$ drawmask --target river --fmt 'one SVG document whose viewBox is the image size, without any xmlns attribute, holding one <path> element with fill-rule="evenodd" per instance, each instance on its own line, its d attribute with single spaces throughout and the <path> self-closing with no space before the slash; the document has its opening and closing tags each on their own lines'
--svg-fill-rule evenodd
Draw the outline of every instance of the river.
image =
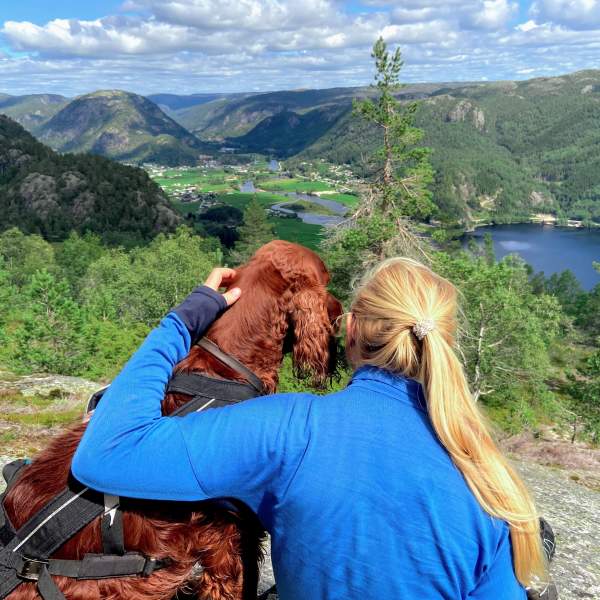
<svg viewBox="0 0 600 600">
<path fill-rule="evenodd" d="M 546 276 L 569 269 L 573 272 L 583 287 L 588 290 L 600 283 L 600 275 L 593 269 L 592 261 L 600 261 L 600 229 L 581 229 L 547 226 L 535 224 L 514 224 L 483 227 L 467 235 L 480 240 L 488 232 L 492 235 L 496 257 L 499 259 L 511 253 L 517 253 L 537 271 L 543 271 Z"/>
<path fill-rule="evenodd" d="M 283 202 L 272 206 L 271 208 L 280 212 L 291 214 L 295 214 L 304 222 L 308 224 L 314 224 L 329 227 L 336 225 L 343 221 L 345 216 L 348 211 L 347 207 L 340 203 L 332 200 L 321 198 L 315 195 L 293 192 L 277 192 L 291 199 L 289 202 Z M 298 200 L 302 200 L 322 206 L 334 214 L 326 215 L 304 211 L 294 211 L 285 207 L 293 203 Z"/>
</svg>

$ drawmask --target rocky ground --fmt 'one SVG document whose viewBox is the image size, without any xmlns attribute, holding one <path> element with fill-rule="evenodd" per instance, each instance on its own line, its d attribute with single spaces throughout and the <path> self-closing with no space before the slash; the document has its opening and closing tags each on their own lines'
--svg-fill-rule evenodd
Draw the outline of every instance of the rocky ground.
<svg viewBox="0 0 600 600">
<path fill-rule="evenodd" d="M 534 495 L 541 515 L 549 521 L 555 531 L 557 543 L 556 555 L 551 566 L 551 574 L 558 587 L 561 600 L 593 599 L 600 600 L 600 449 L 591 448 L 582 443 L 573 444 L 550 431 L 536 437 L 524 434 L 504 441 L 503 446 L 511 456 Z M 100 387 L 97 383 L 75 378 L 52 376 L 17 378 L 7 373 L 0 372 L 0 468 L 15 457 L 32 456 L 47 443 L 48 439 L 67 424 L 81 418 L 88 396 Z M 272 568 L 268 559 L 264 564 L 260 592 L 265 592 L 273 583 Z M 275 600 L 275 594 L 265 594 L 264 599 Z M 0 480 L 0 491 L 4 486 Z"/>
</svg>

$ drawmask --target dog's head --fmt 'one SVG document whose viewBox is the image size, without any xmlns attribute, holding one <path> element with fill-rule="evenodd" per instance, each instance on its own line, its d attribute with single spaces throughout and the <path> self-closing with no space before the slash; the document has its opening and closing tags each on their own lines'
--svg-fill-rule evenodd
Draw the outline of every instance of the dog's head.
<svg viewBox="0 0 600 600">
<path fill-rule="evenodd" d="M 221 340 L 228 329 L 237 328 L 234 346 L 236 350 L 250 343 L 262 345 L 267 356 L 268 351 L 285 339 L 290 342 L 295 372 L 303 376 L 310 375 L 316 385 L 322 384 L 335 368 L 335 336 L 337 319 L 342 312 L 341 303 L 326 290 L 330 277 L 323 262 L 317 254 L 305 247 L 289 242 L 277 240 L 265 245 L 258 250 L 248 263 L 238 268 L 232 287 L 240 287 L 243 293 L 241 297 L 214 326 L 214 332 Z M 246 352 L 233 352 L 241 358 Z"/>
</svg>

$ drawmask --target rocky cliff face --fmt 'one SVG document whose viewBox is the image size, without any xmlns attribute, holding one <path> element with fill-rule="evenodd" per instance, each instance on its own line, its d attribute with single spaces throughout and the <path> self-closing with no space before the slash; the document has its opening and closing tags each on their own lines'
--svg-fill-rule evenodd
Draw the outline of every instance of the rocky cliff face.
<svg viewBox="0 0 600 600">
<path fill-rule="evenodd" d="M 448 112 L 446 121 L 451 122 L 471 122 L 478 131 L 484 131 L 485 127 L 485 116 L 482 110 L 469 100 L 461 100 Z"/>
</svg>

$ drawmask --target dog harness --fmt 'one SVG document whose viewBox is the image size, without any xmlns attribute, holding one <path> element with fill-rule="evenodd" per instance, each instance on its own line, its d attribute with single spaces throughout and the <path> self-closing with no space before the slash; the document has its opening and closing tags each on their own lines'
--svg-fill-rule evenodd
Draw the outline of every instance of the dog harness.
<svg viewBox="0 0 600 600">
<path fill-rule="evenodd" d="M 22 583 L 35 582 L 42 600 L 67 600 L 52 578 L 53 575 L 77 579 L 99 579 L 136 576 L 147 577 L 156 571 L 173 563 L 170 559 L 160 559 L 125 550 L 123 531 L 123 520 L 119 497 L 99 492 L 84 486 L 70 476 L 65 489 L 45 505 L 18 529 L 13 527 L 4 507 L 4 497 L 26 470 L 31 461 L 17 460 L 3 467 L 3 476 L 8 487 L 0 497 L 0 599 L 4 599 Z M 225 353 L 215 344 L 203 337 L 197 344 L 224 364 L 245 377 L 249 383 L 221 380 L 198 373 L 176 373 L 169 381 L 166 392 L 188 395 L 192 398 L 169 416 L 180 417 L 190 413 L 230 405 L 265 393 L 262 383 L 254 373 L 233 357 Z M 79 531 L 101 515 L 102 554 L 87 554 L 80 560 L 50 558 L 52 554 Z M 108 388 L 104 388 L 91 396 L 87 406 L 87 413 L 93 411 Z"/>
</svg>

